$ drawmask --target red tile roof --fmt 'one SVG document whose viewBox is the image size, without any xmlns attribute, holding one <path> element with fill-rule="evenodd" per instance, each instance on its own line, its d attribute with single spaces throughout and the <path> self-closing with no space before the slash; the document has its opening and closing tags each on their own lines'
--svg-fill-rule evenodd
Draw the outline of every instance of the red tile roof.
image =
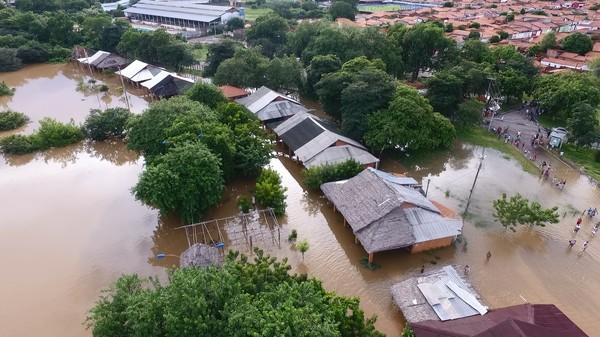
<svg viewBox="0 0 600 337">
<path fill-rule="evenodd" d="M 219 87 L 223 93 L 224 96 L 229 99 L 235 99 L 244 97 L 248 96 L 248 94 L 244 89 L 232 86 L 226 85 Z"/>
<path fill-rule="evenodd" d="M 588 337 L 588 335 L 579 328 L 563 313 L 555 305 L 549 304 L 536 305 L 532 304 L 524 304 L 499 309 L 495 309 L 482 316 L 474 316 L 445 322 L 430 320 L 411 324 L 416 337 L 497 337 L 501 336 L 536 337 Z"/>
</svg>

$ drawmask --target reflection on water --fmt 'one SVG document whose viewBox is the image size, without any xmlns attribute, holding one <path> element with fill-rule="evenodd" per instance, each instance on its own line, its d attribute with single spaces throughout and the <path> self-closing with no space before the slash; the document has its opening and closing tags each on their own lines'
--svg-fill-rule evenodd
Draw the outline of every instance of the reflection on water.
<svg viewBox="0 0 600 337">
<path fill-rule="evenodd" d="M 87 83 L 91 78 L 88 69 L 74 64 L 40 64 L 28 66 L 18 71 L 6 73 L 0 73 L 0 80 L 17 89 L 13 96 L 0 97 L 0 110 L 9 109 L 25 113 L 33 121 L 16 132 L 25 131 L 29 133 L 38 127 L 37 121 L 45 117 L 50 117 L 66 123 L 73 119 L 76 123 L 81 123 L 89 113 L 90 109 L 105 109 L 111 107 L 127 107 L 120 80 L 116 75 L 93 73 L 97 85 L 105 84 L 111 89 L 105 93 L 78 90 L 80 83 Z M 132 112 L 141 113 L 148 103 L 142 96 L 142 90 L 131 87 L 127 87 Z M 0 135 L 9 134 L 5 132 Z"/>
</svg>

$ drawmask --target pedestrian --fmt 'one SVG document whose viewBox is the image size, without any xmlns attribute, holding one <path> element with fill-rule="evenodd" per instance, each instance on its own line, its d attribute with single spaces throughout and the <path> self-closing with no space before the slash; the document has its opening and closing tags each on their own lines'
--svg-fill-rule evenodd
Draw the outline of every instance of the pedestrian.
<svg viewBox="0 0 600 337">
<path fill-rule="evenodd" d="M 425 269 L 425 265 L 422 265 L 420 272 L 422 275 L 424 273 Z"/>
<path fill-rule="evenodd" d="M 573 232 L 576 233 L 581 229 L 581 225 L 580 224 L 576 224 L 576 225 Z"/>
<path fill-rule="evenodd" d="M 595 230 L 596 229 L 600 228 L 600 222 L 597 222 L 594 226 Z"/>
<path fill-rule="evenodd" d="M 595 236 L 597 233 L 598 229 L 597 228 L 593 228 L 591 233 L 592 237 L 596 237 Z"/>
<path fill-rule="evenodd" d="M 585 251 L 587 248 L 589 244 L 589 241 L 586 240 L 583 245 L 583 247 L 582 251 Z"/>
<path fill-rule="evenodd" d="M 576 240 L 569 240 L 569 248 L 573 248 L 576 243 Z"/>
<path fill-rule="evenodd" d="M 492 256 L 491 251 L 488 251 L 486 255 L 486 261 L 489 261 L 490 260 Z"/>
<path fill-rule="evenodd" d="M 579 225 L 582 223 L 582 219 L 580 216 L 577 220 L 576 224 Z"/>
<path fill-rule="evenodd" d="M 470 272 L 470 266 L 468 265 L 466 265 L 464 269 L 465 276 L 466 274 L 467 276 Z"/>
</svg>

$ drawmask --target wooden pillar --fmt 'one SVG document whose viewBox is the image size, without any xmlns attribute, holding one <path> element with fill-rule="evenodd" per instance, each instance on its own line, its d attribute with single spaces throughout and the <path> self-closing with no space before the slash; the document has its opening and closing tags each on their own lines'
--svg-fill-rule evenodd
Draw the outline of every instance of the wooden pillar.
<svg viewBox="0 0 600 337">
<path fill-rule="evenodd" d="M 373 262 L 374 253 L 369 253 L 368 258 L 368 263 L 370 264 L 374 263 Z"/>
</svg>

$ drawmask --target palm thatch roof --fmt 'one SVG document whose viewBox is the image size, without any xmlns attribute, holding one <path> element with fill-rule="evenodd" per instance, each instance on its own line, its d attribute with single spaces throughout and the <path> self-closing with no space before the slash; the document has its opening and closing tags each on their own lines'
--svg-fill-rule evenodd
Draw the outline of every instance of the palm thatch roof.
<svg viewBox="0 0 600 337">
<path fill-rule="evenodd" d="M 180 267 L 198 267 L 221 266 L 223 263 L 223 257 L 218 249 L 212 246 L 207 245 L 198 243 L 193 245 L 182 253 L 180 257 Z"/>
<path fill-rule="evenodd" d="M 403 180 L 397 180 L 372 168 L 368 168 L 349 180 L 327 183 L 322 185 L 321 189 L 325 195 L 335 206 L 344 217 L 367 252 L 371 253 L 407 247 L 417 243 L 443 238 L 454 237 L 461 233 L 463 224 L 461 219 L 445 217 L 437 206 L 425 197 L 416 189 L 403 185 Z"/>
</svg>

